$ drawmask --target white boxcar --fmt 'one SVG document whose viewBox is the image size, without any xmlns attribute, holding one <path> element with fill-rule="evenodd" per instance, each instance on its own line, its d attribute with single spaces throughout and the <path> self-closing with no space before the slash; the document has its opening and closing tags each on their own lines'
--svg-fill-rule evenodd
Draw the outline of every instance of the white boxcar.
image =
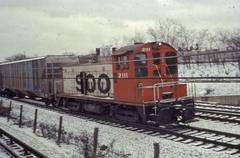
<svg viewBox="0 0 240 158">
<path fill-rule="evenodd" d="M 112 64 L 94 63 L 88 63 L 90 64 L 85 64 L 74 66 L 69 66 L 63 67 L 63 90 L 65 95 L 80 96 L 86 95 L 90 96 L 99 97 L 110 97 L 112 98 L 114 96 L 113 83 Z M 84 73 L 84 77 L 80 75 Z"/>
<path fill-rule="evenodd" d="M 15 95 L 21 97 L 29 96 L 34 98 L 37 97 L 47 98 L 52 95 L 56 96 L 55 95 L 62 92 L 62 67 L 71 64 L 75 64 L 79 62 L 77 56 L 61 55 L 50 55 L 42 57 L 38 57 L 27 59 L 9 62 L 1 63 L 0 66 L 0 86 L 1 92 L 7 92 L 14 96 Z"/>
</svg>

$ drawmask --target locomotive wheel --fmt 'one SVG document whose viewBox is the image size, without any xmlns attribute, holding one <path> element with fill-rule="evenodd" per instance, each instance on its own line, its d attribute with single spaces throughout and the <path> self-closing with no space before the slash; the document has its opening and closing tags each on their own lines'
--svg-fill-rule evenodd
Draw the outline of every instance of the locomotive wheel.
<svg viewBox="0 0 240 158">
<path fill-rule="evenodd" d="M 50 101 L 49 99 L 45 98 L 43 99 L 42 99 L 45 104 L 45 106 L 49 106 L 51 102 Z"/>
</svg>

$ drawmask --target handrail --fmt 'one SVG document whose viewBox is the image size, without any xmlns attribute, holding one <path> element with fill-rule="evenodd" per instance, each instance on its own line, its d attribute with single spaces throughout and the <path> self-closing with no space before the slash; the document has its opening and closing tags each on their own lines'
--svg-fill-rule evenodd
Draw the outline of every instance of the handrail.
<svg viewBox="0 0 240 158">
<path fill-rule="evenodd" d="M 157 102 L 159 102 L 160 91 L 159 89 L 163 87 L 173 86 L 175 87 L 180 83 L 177 81 L 175 82 L 164 82 L 156 83 L 150 86 L 142 86 L 138 87 L 138 88 L 143 90 L 143 92 L 141 92 L 144 93 L 144 88 L 145 89 L 152 89 L 153 91 L 153 101 L 155 104 L 154 111 L 155 115 L 157 112 L 156 108 L 157 109 L 156 105 L 157 107 Z M 143 98 L 143 94 L 142 95 Z"/>
</svg>

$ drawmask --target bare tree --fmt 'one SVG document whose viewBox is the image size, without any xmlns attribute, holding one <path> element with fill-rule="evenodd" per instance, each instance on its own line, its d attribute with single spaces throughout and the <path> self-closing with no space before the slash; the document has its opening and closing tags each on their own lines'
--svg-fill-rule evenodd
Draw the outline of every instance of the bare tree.
<svg viewBox="0 0 240 158">
<path fill-rule="evenodd" d="M 26 53 L 21 53 L 23 54 L 20 53 L 18 54 L 16 54 L 9 57 L 5 58 L 6 61 L 13 61 L 25 59 L 28 57 L 24 54 Z"/>
<path fill-rule="evenodd" d="M 184 48 L 191 47 L 189 46 L 193 45 L 194 38 L 192 37 L 193 35 L 193 31 L 189 29 L 188 29 L 184 26 L 176 21 L 171 19 L 167 19 L 165 20 L 159 20 L 154 27 L 150 27 L 147 31 L 148 34 L 152 37 L 154 41 L 162 41 L 167 42 L 174 46 L 176 48 L 180 48 L 178 47 Z"/>
<path fill-rule="evenodd" d="M 134 36 L 130 38 L 129 42 L 134 43 L 142 43 L 146 41 L 146 38 L 143 32 L 137 31 L 136 31 L 134 35 L 132 35 Z"/>
<path fill-rule="evenodd" d="M 135 31 L 133 35 L 125 35 L 119 38 L 113 38 L 110 43 L 111 43 L 111 46 L 117 48 L 119 48 L 123 46 L 135 44 L 133 43 L 141 43 L 146 42 L 146 35 L 145 31 L 141 32 L 139 31 Z"/>
<path fill-rule="evenodd" d="M 218 43 L 217 45 L 218 41 L 215 33 L 208 32 L 207 39 L 208 43 L 207 48 L 214 49 L 214 48 L 218 48 Z"/>
<path fill-rule="evenodd" d="M 231 49 L 235 50 L 235 49 L 239 50 L 240 48 L 240 29 L 230 31 L 228 30 L 221 29 L 216 31 L 216 37 L 218 41 L 220 46 L 223 48 Z"/>
<path fill-rule="evenodd" d="M 227 47 L 227 42 L 230 36 L 230 32 L 226 30 L 222 29 L 217 29 L 215 35 L 216 33 L 216 37 L 219 43 L 219 47 L 223 48 L 227 48 L 228 46 Z"/>
<path fill-rule="evenodd" d="M 187 29 L 187 28 L 181 25 L 180 25 L 178 29 L 178 31 L 176 35 L 179 37 L 175 37 L 175 43 L 176 47 L 188 48 L 193 47 L 196 33 L 194 30 Z"/>
<path fill-rule="evenodd" d="M 77 55 L 73 52 L 65 52 L 61 54 L 63 54 L 64 55 L 71 56 L 75 56 Z"/>
<path fill-rule="evenodd" d="M 207 29 L 198 30 L 196 29 L 190 29 L 178 22 L 174 20 L 170 19 L 166 19 L 164 20 L 160 20 L 154 25 L 156 26 L 150 27 L 147 31 L 148 35 L 155 41 L 162 41 L 167 42 L 172 45 L 176 48 L 188 49 L 192 50 L 193 49 L 201 50 L 205 49 L 219 49 L 223 47 L 236 48 L 240 48 L 240 30 L 229 33 L 231 32 L 224 30 L 219 30 L 211 31 Z"/>
<path fill-rule="evenodd" d="M 209 30 L 207 29 L 203 29 L 199 31 L 197 31 L 195 32 L 196 36 L 195 34 L 196 39 L 195 37 L 195 42 L 198 46 L 197 50 L 198 48 L 198 50 L 202 50 L 202 49 L 207 47 L 208 38 Z"/>
<path fill-rule="evenodd" d="M 228 48 L 233 49 L 240 49 L 240 29 L 232 31 L 220 29 L 218 30 L 200 29 L 190 29 L 175 20 L 171 19 L 158 20 L 154 26 L 148 28 L 146 32 L 136 31 L 134 35 L 126 36 L 126 35 L 121 38 L 115 38 L 111 40 L 111 46 L 119 48 L 126 45 L 130 45 L 137 42 L 146 42 L 146 36 L 148 35 L 154 41 L 161 41 L 166 42 L 172 45 L 176 48 L 180 48 L 184 50 L 199 50 L 220 49 L 224 49 Z"/>
<path fill-rule="evenodd" d="M 235 49 L 240 49 L 240 29 L 239 29 L 237 30 L 236 30 L 232 32 L 231 33 L 229 37 L 226 42 L 228 47 L 228 48 Z"/>
<path fill-rule="evenodd" d="M 110 44 L 111 45 L 103 45 L 100 47 L 101 51 L 101 54 L 99 55 L 104 56 L 111 56 L 112 52 L 112 47 L 114 47 Z"/>
</svg>

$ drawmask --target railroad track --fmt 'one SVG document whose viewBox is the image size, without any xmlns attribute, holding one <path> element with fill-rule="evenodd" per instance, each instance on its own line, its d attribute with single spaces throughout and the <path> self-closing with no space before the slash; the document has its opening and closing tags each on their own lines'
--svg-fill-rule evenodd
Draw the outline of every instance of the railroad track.
<svg viewBox="0 0 240 158">
<path fill-rule="evenodd" d="M 219 114 L 219 115 L 214 113 L 213 115 L 211 112 L 207 113 L 203 113 L 199 112 L 194 115 L 197 117 L 203 119 L 211 120 L 216 121 L 225 122 L 232 123 L 236 124 L 234 123 L 240 124 L 240 118 L 230 116 L 229 118 L 228 116 Z"/>
<path fill-rule="evenodd" d="M 206 106 L 210 106 L 213 107 L 211 106 L 223 107 L 238 108 L 240 109 L 240 104 L 238 105 L 224 104 L 219 104 L 216 102 L 210 102 L 197 100 L 194 102 L 198 105 Z"/>
<path fill-rule="evenodd" d="M 234 105 L 236 106 L 230 105 L 218 105 L 208 104 L 210 105 L 202 104 L 197 104 L 197 107 L 204 108 L 212 108 L 221 110 L 222 108 L 222 110 L 231 112 L 232 111 L 238 111 L 236 112 L 240 113 L 240 106 Z"/>
<path fill-rule="evenodd" d="M 235 151 L 228 153 L 231 154 L 239 154 L 240 144 L 240 135 L 226 132 L 219 131 L 208 129 L 191 126 L 182 124 L 177 124 L 165 126 L 156 127 L 152 126 L 133 123 L 131 123 L 123 121 L 118 121 L 110 119 L 105 120 L 101 118 L 95 118 L 90 118 L 90 120 L 99 123 L 116 127 L 120 127 L 129 130 L 150 135 L 156 136 L 156 135 L 161 137 L 164 138 L 172 140 L 186 144 L 195 144 L 195 146 L 201 146 L 208 145 L 208 148 L 215 148 L 220 147 L 219 151 L 224 150 L 232 149 L 236 149 Z"/>
<path fill-rule="evenodd" d="M 181 124 L 177 124 L 165 126 L 157 126 L 159 127 L 149 125 L 145 125 L 137 123 L 133 123 L 101 116 L 95 115 L 85 114 L 74 112 L 51 108 L 51 110 L 57 111 L 66 114 L 73 116 L 102 124 L 111 126 L 121 128 L 132 131 L 146 134 L 154 136 L 157 136 L 186 144 L 191 144 L 197 146 L 203 146 L 203 147 L 213 149 L 217 151 L 223 151 L 230 150 L 227 154 L 240 154 L 240 135 L 231 133 L 213 130 L 202 128 Z M 41 106 L 35 102 L 28 101 L 24 100 L 23 102 L 39 107 L 50 110 L 49 108 Z M 16 100 L 19 101 L 21 100 Z"/>
<path fill-rule="evenodd" d="M 0 128 L 0 145 L 9 156 L 9 157 L 20 158 L 46 158 L 48 157 L 44 155 L 38 151 L 22 141 L 10 134 L 4 130 Z"/>
<path fill-rule="evenodd" d="M 196 106 L 196 110 L 197 112 L 195 116 L 200 118 L 205 119 L 214 120 L 223 122 L 236 123 L 240 124 L 240 107 L 235 105 L 215 105 L 204 103 L 198 103 L 197 101 Z"/>
</svg>

